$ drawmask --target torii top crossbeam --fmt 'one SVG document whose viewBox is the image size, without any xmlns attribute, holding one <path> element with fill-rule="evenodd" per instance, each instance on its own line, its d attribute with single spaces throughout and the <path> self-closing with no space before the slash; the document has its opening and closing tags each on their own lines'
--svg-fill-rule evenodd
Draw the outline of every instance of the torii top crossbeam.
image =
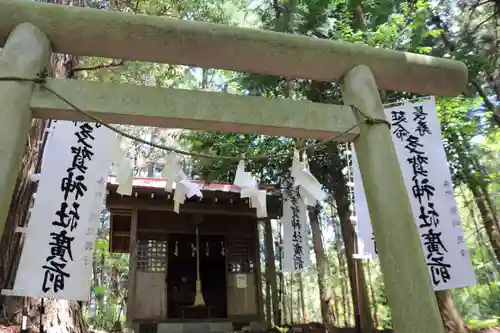
<svg viewBox="0 0 500 333">
<path fill-rule="evenodd" d="M 454 96 L 463 91 L 467 81 L 467 68 L 460 62 L 360 45 L 252 29 L 150 16 L 14 0 L 1 0 L 0 5 L 0 45 L 4 44 L 11 31 L 18 25 L 25 22 L 32 23 L 45 33 L 52 43 L 53 51 L 82 56 L 95 56 L 186 65 L 309 79 L 323 81 L 340 80 L 351 68 L 362 64 L 368 66 L 373 73 L 379 88 L 423 94 Z"/>
</svg>

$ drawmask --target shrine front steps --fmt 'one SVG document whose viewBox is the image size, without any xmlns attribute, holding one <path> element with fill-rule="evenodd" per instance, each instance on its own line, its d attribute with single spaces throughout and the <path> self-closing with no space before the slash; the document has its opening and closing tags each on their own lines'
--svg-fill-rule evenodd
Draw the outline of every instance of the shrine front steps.
<svg viewBox="0 0 500 333">
<path fill-rule="evenodd" d="M 192 322 L 188 323 L 159 323 L 157 329 L 157 333 L 224 333 L 233 331 L 233 326 L 231 322 L 197 322 L 195 323 Z"/>
</svg>

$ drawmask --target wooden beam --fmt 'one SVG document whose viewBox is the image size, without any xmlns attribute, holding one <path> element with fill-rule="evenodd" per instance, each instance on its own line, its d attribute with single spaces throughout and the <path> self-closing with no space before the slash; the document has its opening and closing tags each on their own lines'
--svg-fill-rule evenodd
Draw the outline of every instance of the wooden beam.
<svg viewBox="0 0 500 333">
<path fill-rule="evenodd" d="M 139 125 L 174 128 L 199 129 L 211 131 L 263 134 L 267 135 L 322 139 L 337 135 L 351 128 L 357 121 L 349 106 L 314 103 L 307 101 L 294 101 L 286 99 L 270 99 L 262 97 L 233 95 L 225 93 L 194 91 L 141 86 L 126 84 L 111 84 L 82 81 L 51 79 L 46 85 L 81 109 L 109 123 Z M 88 120 L 87 116 L 77 112 L 69 105 L 45 89 L 41 89 L 33 94 L 30 105 L 35 117 L 49 119 L 72 120 Z M 359 135 L 358 127 L 338 139 L 345 141 L 352 141 Z"/>
<path fill-rule="evenodd" d="M 186 202 L 180 206 L 179 213 L 188 213 L 210 215 L 244 216 L 249 216 L 256 217 L 256 212 L 254 208 L 237 206 L 232 208 L 228 205 L 218 208 L 217 207 L 211 208 L 192 202 Z M 140 211 L 162 211 L 173 212 L 173 203 L 155 203 L 147 204 L 139 202 L 133 205 Z M 127 202 L 119 203 L 107 204 L 110 210 L 127 208 L 131 205 Z"/>
<path fill-rule="evenodd" d="M 323 81 L 339 80 L 356 65 L 363 64 L 369 67 L 373 73 L 379 88 L 417 93 L 453 96 L 464 91 L 467 81 L 467 68 L 463 63 L 426 56 L 334 41 L 231 26 L 124 13 L 110 11 L 14 0 L 1 0 L 0 5 L 0 47 L 14 27 L 22 22 L 30 22 L 47 34 L 52 43 L 55 52 L 84 56 L 94 56 L 195 66 L 309 79 Z"/>
<path fill-rule="evenodd" d="M 444 329 L 431 283 L 419 236 L 393 143 L 389 127 L 384 124 L 366 125 L 361 126 L 362 133 L 355 143 L 356 152 L 376 241 L 383 278 L 391 311 L 395 333 L 443 333 Z M 346 75 L 343 88 L 344 101 L 357 107 L 365 114 L 376 119 L 385 119 L 384 110 L 374 78 L 367 66 L 357 66 Z"/>
<path fill-rule="evenodd" d="M 28 137 L 32 122 L 32 117 L 28 103 L 34 87 L 33 82 L 26 82 L 2 81 L 0 85 L 0 196 L 0 238 L 1 240 L 18 174 L 22 163 Z M 31 24 L 22 24 L 9 30 L 10 35 L 4 47 L 0 52 L 0 76 L 29 77 L 34 77 L 48 62 L 51 51 L 49 41 L 43 33 Z"/>
</svg>

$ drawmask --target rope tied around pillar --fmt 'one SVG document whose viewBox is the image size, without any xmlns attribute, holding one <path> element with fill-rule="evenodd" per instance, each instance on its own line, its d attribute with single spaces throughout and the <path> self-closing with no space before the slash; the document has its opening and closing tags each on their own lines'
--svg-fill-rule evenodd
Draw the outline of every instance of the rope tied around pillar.
<svg viewBox="0 0 500 333">
<path fill-rule="evenodd" d="M 274 160 L 294 155 L 293 151 L 277 152 L 273 153 L 249 156 L 246 152 L 233 156 L 224 156 L 184 151 L 179 149 L 154 143 L 132 135 L 122 130 L 79 108 L 63 96 L 46 85 L 48 76 L 48 72 L 45 70 L 38 74 L 35 78 L 27 78 L 11 76 L 0 77 L 0 82 L 12 81 L 13 82 L 31 82 L 39 85 L 73 109 L 79 113 L 84 115 L 88 120 L 100 124 L 121 136 L 142 144 L 155 148 L 166 151 L 197 158 L 203 158 L 219 160 L 229 160 L 238 161 L 242 159 L 246 161 L 267 160 Z M 380 124 L 384 124 L 391 128 L 391 124 L 387 120 L 370 117 L 353 105 L 348 105 L 355 111 L 359 112 L 364 117 L 359 122 L 337 135 L 328 138 L 324 140 L 319 140 L 314 143 L 306 145 L 304 147 L 297 149 L 300 152 L 320 148 L 331 142 L 335 141 L 359 126 L 364 123 L 370 126 Z"/>
<path fill-rule="evenodd" d="M 391 128 L 391 123 L 385 119 L 374 118 L 367 115 L 354 105 L 351 105 L 352 108 L 356 111 L 360 113 L 364 118 L 364 122 L 368 125 L 384 124 Z"/>
</svg>

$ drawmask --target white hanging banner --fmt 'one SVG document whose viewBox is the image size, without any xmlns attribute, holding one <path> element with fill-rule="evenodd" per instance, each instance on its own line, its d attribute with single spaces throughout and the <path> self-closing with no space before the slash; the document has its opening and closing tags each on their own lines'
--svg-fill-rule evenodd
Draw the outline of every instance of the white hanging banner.
<svg viewBox="0 0 500 333">
<path fill-rule="evenodd" d="M 299 192 L 298 188 L 292 187 L 291 196 L 284 189 L 283 194 L 283 214 L 282 218 L 283 228 L 283 250 L 284 254 L 283 261 L 283 272 L 299 272 L 310 265 L 310 254 L 308 242 L 307 209 L 306 204 L 299 197 Z"/>
<path fill-rule="evenodd" d="M 463 287 L 477 284 L 469 253 L 465 241 L 456 202 L 453 195 L 451 177 L 441 137 L 440 123 L 437 117 L 435 99 L 433 97 L 395 107 L 385 108 L 386 118 L 390 121 L 392 138 L 409 195 L 411 206 L 420 235 L 423 251 L 435 291 Z M 353 156 L 355 191 L 355 206 L 358 224 L 357 226 L 360 252 L 361 256 L 376 256 L 376 245 L 374 241 L 372 228 L 362 185 L 360 173 L 355 156 Z"/>
<path fill-rule="evenodd" d="M 92 263 L 95 240 L 99 226 L 110 162 L 109 155 L 114 133 L 107 128 L 91 123 L 57 121 L 50 143 L 44 151 L 45 159 L 38 186 L 36 198 L 30 219 L 13 290 L 10 295 L 51 298 L 88 301 L 91 284 Z"/>
<path fill-rule="evenodd" d="M 355 215 L 357 240 L 357 251 L 356 258 L 363 259 L 372 259 L 377 256 L 376 242 L 375 242 L 371 223 L 369 217 L 369 212 L 364 189 L 358 164 L 354 148 L 352 144 L 352 163 L 354 183 L 354 205 L 356 216 Z"/>
</svg>

